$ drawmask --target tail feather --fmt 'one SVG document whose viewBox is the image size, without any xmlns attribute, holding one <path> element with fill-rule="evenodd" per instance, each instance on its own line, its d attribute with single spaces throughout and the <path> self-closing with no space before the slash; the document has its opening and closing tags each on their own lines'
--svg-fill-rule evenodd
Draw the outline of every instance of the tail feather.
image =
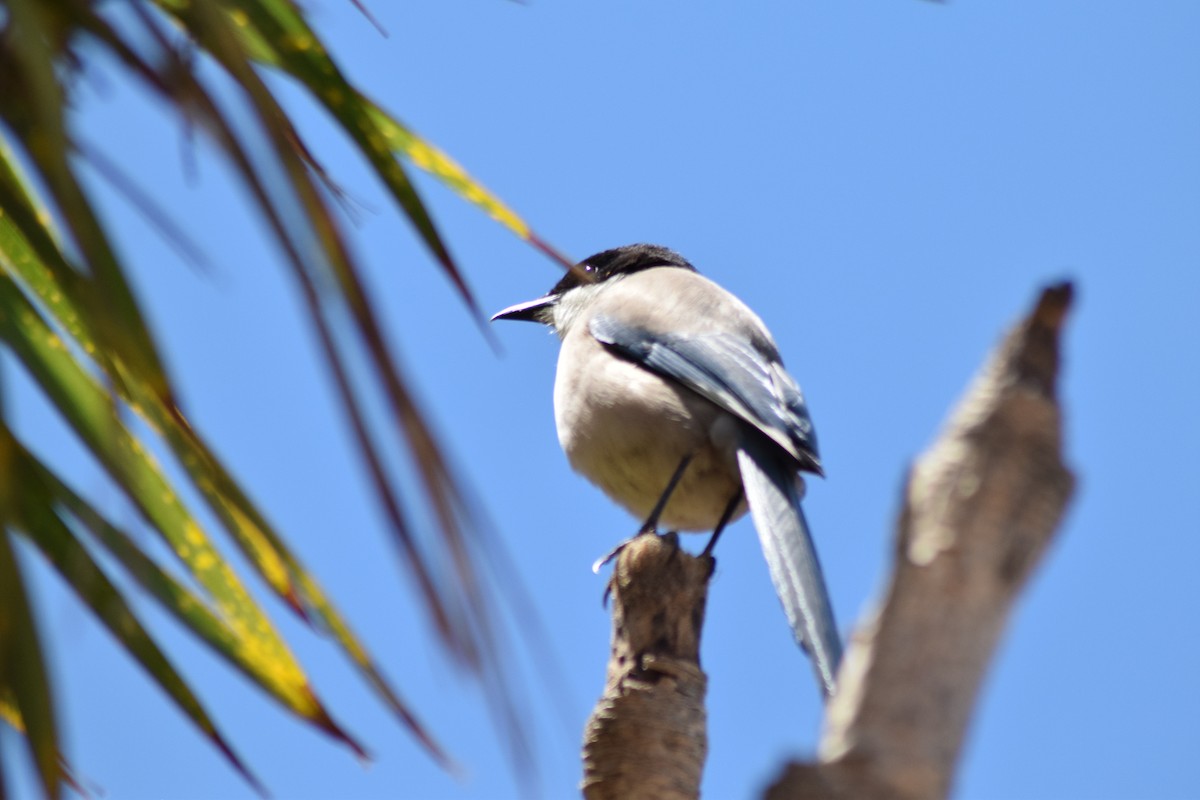
<svg viewBox="0 0 1200 800">
<path fill-rule="evenodd" d="M 825 697 L 832 694 L 842 649 L 820 565 L 800 504 L 800 495 L 795 469 L 785 463 L 776 446 L 748 431 L 739 445 L 738 460 L 747 500 L 775 588 L 797 641 L 811 656 L 818 682 Z"/>
</svg>

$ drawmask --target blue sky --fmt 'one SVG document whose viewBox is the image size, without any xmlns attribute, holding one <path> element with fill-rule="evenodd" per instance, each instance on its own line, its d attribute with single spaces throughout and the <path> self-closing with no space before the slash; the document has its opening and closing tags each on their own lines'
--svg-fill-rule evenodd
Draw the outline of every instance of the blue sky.
<svg viewBox="0 0 1200 800">
<path fill-rule="evenodd" d="M 829 479 L 811 483 L 806 504 L 842 629 L 847 632 L 881 592 L 903 473 L 928 443 L 988 350 L 1048 281 L 1074 278 L 1079 299 L 1065 339 L 1066 448 L 1080 484 L 1062 532 L 1019 605 L 998 651 L 969 734 L 955 793 L 959 799 L 1200 797 L 1195 720 L 1200 716 L 1199 606 L 1200 360 L 1200 5 L 1190 2 L 928 3 L 908 0 L 777 3 L 410 1 L 372 4 L 391 37 L 383 38 L 346 3 L 323 0 L 311 12 L 346 71 L 374 98 L 454 156 L 561 249 L 576 257 L 635 240 L 669 244 L 756 309 L 772 329 L 811 406 Z M 144 611 L 235 744 L 278 798 L 521 797 L 477 689 L 434 650 L 365 482 L 293 286 L 244 199 L 204 146 L 195 151 L 197 180 L 186 180 L 180 126 L 110 72 L 82 88 L 77 130 L 130 171 L 203 246 L 212 274 L 188 268 L 116 194 L 95 184 L 171 362 L 188 410 L 325 583 L 392 677 L 466 770 L 456 779 L 432 765 L 337 655 L 268 602 L 331 706 L 375 754 L 370 766 L 291 720 L 145 604 Z M 590 564 L 637 524 L 569 468 L 556 443 L 550 406 L 556 342 L 534 326 L 497 326 L 497 355 L 344 140 L 317 111 L 293 105 L 325 166 L 361 205 L 353 236 L 391 333 L 446 446 L 479 497 L 542 617 L 552 658 L 522 656 L 521 694 L 528 699 L 545 797 L 575 794 L 581 726 L 602 687 L 609 625 Z M 702 655 L 709 676 L 710 752 L 703 790 L 711 798 L 751 796 L 792 756 L 813 751 L 822 710 L 807 662 L 791 641 L 748 520 L 722 539 Z M 72 761 L 111 798 L 252 796 L 27 550 L 50 647 Z M 485 310 L 541 295 L 558 277 L 552 263 L 431 181 L 420 184 Z M 135 519 L 9 361 L 4 362 L 7 408 L 21 436 L 126 524 Z"/>
</svg>

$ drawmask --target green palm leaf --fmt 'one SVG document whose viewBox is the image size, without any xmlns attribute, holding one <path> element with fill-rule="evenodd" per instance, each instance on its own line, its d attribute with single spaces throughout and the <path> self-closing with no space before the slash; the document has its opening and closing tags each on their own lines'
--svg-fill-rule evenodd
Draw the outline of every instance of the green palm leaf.
<svg viewBox="0 0 1200 800">
<path fill-rule="evenodd" d="M 199 699 L 133 612 L 134 604 L 91 556 L 93 548 L 104 549 L 132 580 L 210 648 L 302 719 L 361 751 L 325 709 L 291 650 L 184 499 L 188 495 L 150 453 L 167 454 L 266 586 L 313 626 L 329 634 L 383 701 L 438 759 L 446 760 L 326 594 L 184 413 L 163 358 L 126 276 L 130 273 L 77 173 L 90 148 L 73 139 L 68 119 L 74 72 L 89 68 L 84 39 L 107 53 L 212 141 L 250 194 L 301 292 L 369 474 L 425 608 L 449 651 L 482 674 L 518 745 L 522 736 L 507 699 L 490 601 L 478 571 L 473 513 L 398 367 L 328 198 L 338 191 L 260 74 L 264 68 L 288 74 L 343 127 L 469 307 L 479 315 L 468 285 L 402 164 L 401 157 L 433 175 L 521 237 L 563 262 L 521 219 L 448 157 L 383 110 L 347 81 L 296 5 L 286 0 L 155 0 L 155 6 L 134 2 L 119 29 L 106 18 L 103 5 L 65 0 L 0 0 L 0 345 L 11 353 L 195 582 L 195 591 L 175 578 L 24 447 L 0 418 L 0 699 L 0 707 L 26 731 L 47 795 L 56 794 L 62 780 L 51 699 L 21 575 L 8 539 L 11 530 L 28 538 L 148 674 L 237 769 L 254 782 Z M 421 542 L 384 466 L 377 433 L 368 424 L 363 391 L 379 391 L 388 403 L 392 433 L 406 446 L 440 528 L 440 536 Z M 170 28 L 183 32 L 196 51 L 240 88 L 246 107 L 234 115 L 199 76 Z M 366 388 L 350 377 L 361 348 L 374 370 Z M 145 421 L 151 440 L 140 440 L 127 423 L 131 413 Z M 349 331 L 331 323 L 336 317 L 353 320 Z"/>
<path fill-rule="evenodd" d="M 88 550 L 75 537 L 62 513 L 74 506 L 93 524 L 103 523 L 99 516 L 68 490 L 4 429 L 0 436 L 6 437 L 15 455 L 10 464 L 28 475 L 12 526 L 30 539 L 95 615 L 193 723 L 226 757 L 238 772 L 262 792 L 262 788 L 218 730 L 200 701 L 141 624 L 122 595 L 92 558 Z M 202 601 L 192 600 L 192 608 L 202 607 Z"/>
<path fill-rule="evenodd" d="M 59 797 L 62 778 L 58 763 L 57 735 L 50 690 L 46 679 L 41 647 L 29 605 L 22 575 L 12 549 L 8 532 L 0 532 L 0 697 L 13 697 L 9 711 L 19 716 L 41 784 L 47 796 Z M 13 465 L 5 443 L 0 442 L 0 457 L 6 470 Z M 4 519 L 7 528 L 8 518 L 6 513 Z"/>
<path fill-rule="evenodd" d="M 303 616 L 315 613 L 323 629 L 329 631 L 388 705 L 439 759 L 444 756 L 383 676 L 369 654 L 321 588 L 315 577 L 308 572 L 204 441 L 176 407 L 167 404 L 135 379 L 115 384 L 123 400 L 163 436 L 195 486 L 255 568 L 276 593 Z M 39 225 L 37 209 L 10 159 L 0 149 L 0 198 L 10 213 L 0 219 L 0 251 L 25 286 L 35 291 L 38 300 L 54 314 L 54 320 L 86 354 L 99 352 L 75 309 L 72 299 L 78 291 L 73 272 L 49 232 Z M 48 324 L 36 322 L 36 315 L 30 319 L 36 328 L 21 340 L 52 340 L 55 335 Z M 74 380 L 88 382 L 84 368 L 72 369 L 69 361 L 59 359 L 65 368 L 75 373 Z M 26 232 L 32 233 L 34 242 L 25 239 Z"/>
</svg>

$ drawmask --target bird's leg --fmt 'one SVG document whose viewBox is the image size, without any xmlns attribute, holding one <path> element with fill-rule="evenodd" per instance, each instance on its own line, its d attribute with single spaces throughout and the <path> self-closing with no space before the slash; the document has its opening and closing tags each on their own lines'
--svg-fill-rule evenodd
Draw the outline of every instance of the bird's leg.
<svg viewBox="0 0 1200 800">
<path fill-rule="evenodd" d="M 681 479 L 694 455 L 688 454 L 683 457 L 659 499 L 640 529 L 637 535 L 641 535 L 655 532 L 659 519 L 666 505 Z"/>
<path fill-rule="evenodd" d="M 740 488 L 734 495 L 725 509 L 708 543 L 702 552 L 702 557 L 710 557 L 719 537 L 730 520 L 737 507 L 741 501 L 743 496 L 743 492 Z"/>
<path fill-rule="evenodd" d="M 670 497 L 676 488 L 693 457 L 693 454 L 687 454 L 681 460 L 656 504 L 641 527 L 633 538 L 643 535 L 655 533 L 659 519 Z M 594 562 L 592 569 L 593 573 L 598 573 L 601 568 L 618 556 L 630 540 L 626 540 L 618 545 L 610 552 Z"/>
</svg>

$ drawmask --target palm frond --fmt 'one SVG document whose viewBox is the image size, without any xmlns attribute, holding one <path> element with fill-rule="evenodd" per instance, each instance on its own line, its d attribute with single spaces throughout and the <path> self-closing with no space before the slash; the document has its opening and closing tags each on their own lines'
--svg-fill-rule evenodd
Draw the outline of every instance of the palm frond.
<svg viewBox="0 0 1200 800">
<path fill-rule="evenodd" d="M 392 352 L 334 207 L 338 189 L 264 79 L 264 70 L 289 76 L 343 128 L 477 319 L 481 318 L 466 281 L 400 159 L 427 171 L 531 244 L 568 264 L 522 220 L 446 155 L 387 113 L 347 80 L 295 3 L 285 0 L 134 0 L 119 12 L 82 0 L 0 0 L 0 341 L 43 392 L 104 471 L 169 548 L 196 588 L 176 578 L 26 448 L 0 417 L 0 698 L 27 733 L 47 795 L 56 794 L 65 775 L 58 760 L 50 691 L 10 534 L 25 536 L 167 695 L 252 784 L 254 780 L 197 696 L 134 614 L 134 605 L 91 554 L 97 547 L 188 630 L 298 717 L 362 752 L 321 702 L 301 665 L 186 499 L 196 495 L 267 587 L 313 627 L 328 633 L 381 699 L 437 759 L 444 755 L 307 568 L 185 414 L 166 363 L 130 284 L 128 263 L 108 232 L 79 174 L 97 152 L 75 138 L 69 123 L 74 80 L 101 51 L 212 142 L 248 192 L 299 289 L 374 487 L 426 612 L 447 651 L 481 675 L 515 742 L 524 736 L 509 703 L 489 590 L 479 566 L 478 520 Z M 372 391 L 386 399 L 392 434 L 408 453 L 438 527 L 434 537 L 422 533 L 384 466 L 380 433 L 371 426 L 365 405 Z M 238 92 L 215 91 L 196 68 L 197 60 L 216 67 Z M 187 483 L 178 485 L 151 453 L 169 454 Z M 349 366 L 364 357 L 372 368 L 366 387 Z"/>
</svg>

